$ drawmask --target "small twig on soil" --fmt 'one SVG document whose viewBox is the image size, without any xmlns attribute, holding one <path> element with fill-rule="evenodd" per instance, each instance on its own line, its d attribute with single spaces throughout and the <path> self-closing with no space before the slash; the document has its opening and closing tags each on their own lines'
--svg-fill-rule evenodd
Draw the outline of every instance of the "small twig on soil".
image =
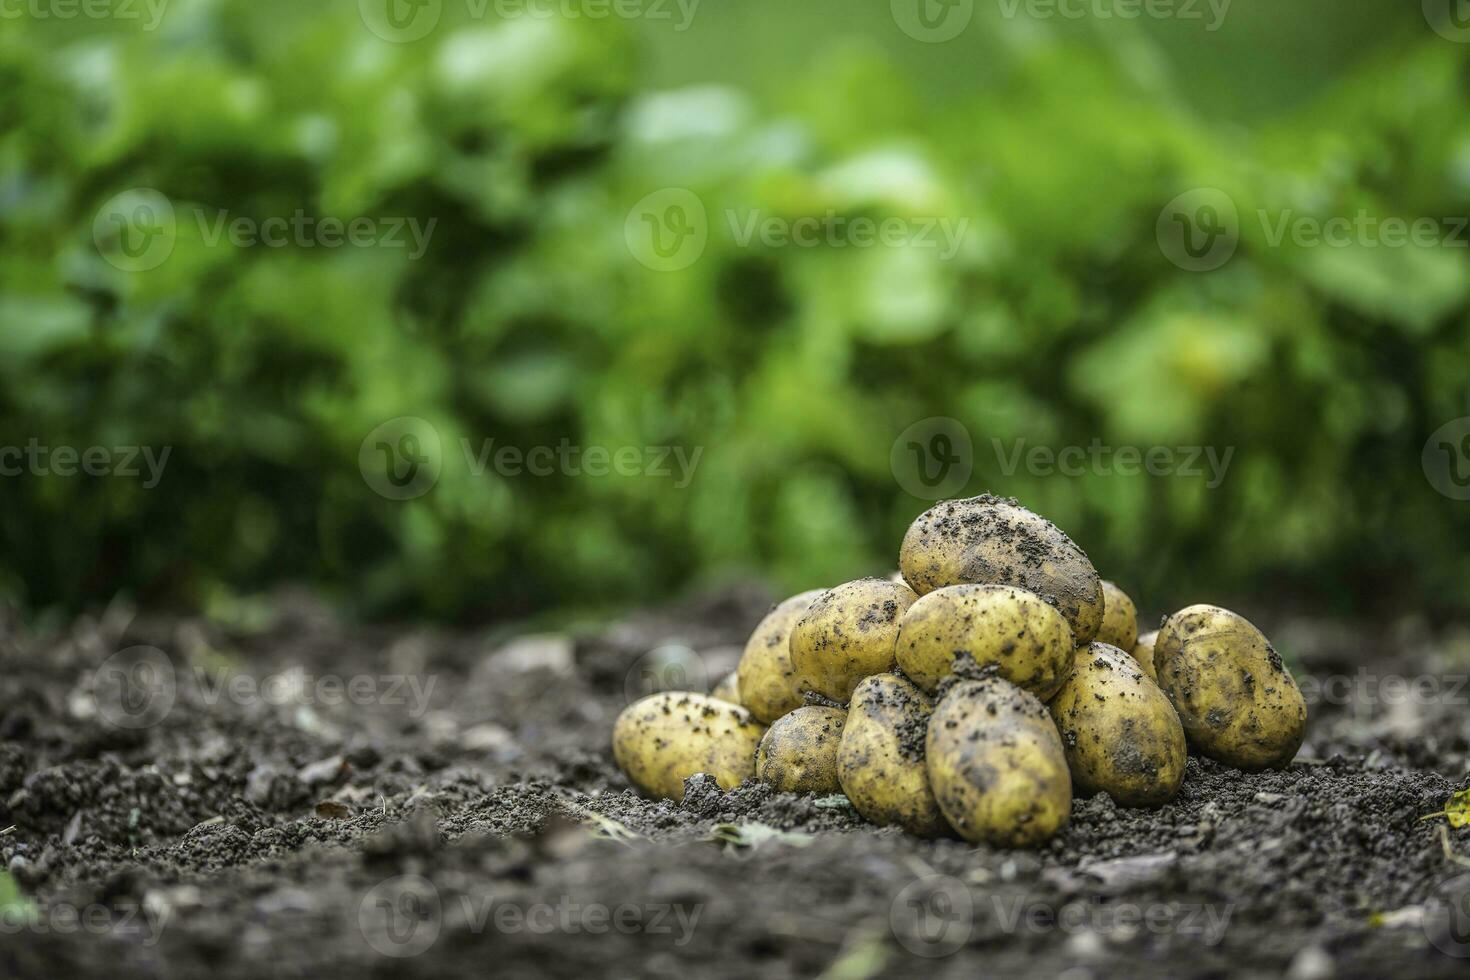
<svg viewBox="0 0 1470 980">
<path fill-rule="evenodd" d="M 1470 859 L 1460 855 L 1453 850 L 1446 825 L 1441 824 L 1439 827 L 1440 837 L 1445 857 L 1454 863 L 1466 867 L 1470 867 Z"/>
<path fill-rule="evenodd" d="M 0 830 L 0 837 L 6 836 L 12 833 L 16 829 L 14 824 L 12 825 Z"/>
</svg>

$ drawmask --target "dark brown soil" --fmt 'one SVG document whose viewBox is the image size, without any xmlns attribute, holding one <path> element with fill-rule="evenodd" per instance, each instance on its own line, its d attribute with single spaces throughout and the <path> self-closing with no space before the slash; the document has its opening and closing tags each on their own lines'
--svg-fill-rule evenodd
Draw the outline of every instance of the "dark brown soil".
<svg viewBox="0 0 1470 980">
<path fill-rule="evenodd" d="M 505 638 L 417 629 L 348 628 L 299 595 L 223 623 L 141 615 L 119 606 L 50 634 L 0 622 L 0 919 L 0 976 L 93 977 L 625 977 L 1120 976 L 1464 977 L 1470 934 L 1460 920 L 1457 944 L 1446 901 L 1470 909 L 1469 832 L 1422 819 L 1467 785 L 1470 692 L 1440 680 L 1436 696 L 1394 703 L 1380 691 L 1345 705 L 1317 703 L 1299 761 L 1286 771 L 1249 775 L 1193 758 L 1178 800 L 1155 811 L 1117 809 L 1106 796 L 1076 800 L 1070 826 L 1037 852 L 1005 852 L 952 840 L 924 841 L 863 824 L 841 797 L 793 797 L 748 784 L 730 793 L 697 776 L 680 805 L 637 798 L 610 762 L 610 727 L 653 663 L 664 677 L 671 662 L 713 683 L 729 670 L 769 598 L 755 590 L 734 590 L 678 608 L 640 615 L 591 635 Z M 1300 676 L 1420 677 L 1441 678 L 1467 671 L 1466 636 L 1408 624 L 1374 631 L 1264 615 L 1259 619 Z M 269 681 L 269 698 L 219 684 L 233 674 Z M 341 679 L 292 694 L 285 680 Z"/>
</svg>

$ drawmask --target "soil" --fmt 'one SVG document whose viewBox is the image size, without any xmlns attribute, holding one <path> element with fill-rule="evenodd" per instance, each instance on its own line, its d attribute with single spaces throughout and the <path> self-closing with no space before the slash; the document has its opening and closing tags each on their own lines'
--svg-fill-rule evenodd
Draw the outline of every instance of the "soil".
<svg viewBox="0 0 1470 980">
<path fill-rule="evenodd" d="M 612 720 L 651 676 L 710 686 L 728 671 L 770 599 L 758 588 L 736 588 L 580 635 L 479 633 L 346 625 L 298 593 L 219 621 L 148 615 L 119 604 L 60 629 L 25 628 L 14 614 L 0 614 L 0 901 L 0 967 L 5 977 L 563 977 L 1182 976 L 1465 977 L 1470 945 L 1470 881 L 1470 829 L 1424 818 L 1469 784 L 1470 714 L 1455 679 L 1470 666 L 1470 634 L 1410 621 L 1377 628 L 1259 614 L 1313 700 L 1309 736 L 1288 770 L 1250 775 L 1193 757 L 1179 798 L 1156 810 L 1119 809 L 1105 795 L 1077 800 L 1063 833 L 1039 850 L 1009 852 L 952 840 L 924 841 L 865 824 L 840 797 L 793 797 L 750 783 L 729 792 L 696 775 L 680 804 L 638 798 L 610 761 Z M 1402 700 L 1381 678 L 1430 678 L 1437 688 Z M 1364 695 L 1329 685 L 1326 699 L 1309 692 L 1327 677 L 1348 678 Z"/>
</svg>

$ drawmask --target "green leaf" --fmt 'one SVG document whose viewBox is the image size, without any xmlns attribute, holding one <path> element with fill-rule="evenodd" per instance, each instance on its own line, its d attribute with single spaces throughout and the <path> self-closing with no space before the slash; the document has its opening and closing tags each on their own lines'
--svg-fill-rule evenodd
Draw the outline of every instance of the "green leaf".
<svg viewBox="0 0 1470 980">
<path fill-rule="evenodd" d="M 35 906 L 24 894 L 9 872 L 0 872 L 0 917 L 6 921 L 33 920 L 35 913 Z"/>
<path fill-rule="evenodd" d="M 1443 810 L 1422 816 L 1420 821 L 1442 816 L 1446 818 L 1451 828 L 1460 829 L 1470 825 L 1470 789 L 1466 789 L 1453 794 L 1447 801 Z"/>
</svg>

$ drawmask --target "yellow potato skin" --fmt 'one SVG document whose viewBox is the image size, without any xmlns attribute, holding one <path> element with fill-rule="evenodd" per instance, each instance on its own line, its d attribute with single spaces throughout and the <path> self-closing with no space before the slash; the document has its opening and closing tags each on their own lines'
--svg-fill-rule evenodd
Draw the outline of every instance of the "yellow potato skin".
<svg viewBox="0 0 1470 980">
<path fill-rule="evenodd" d="M 802 706 L 804 702 L 791 660 L 789 642 L 792 629 L 822 590 L 813 590 L 788 598 L 774 607 L 762 620 L 748 640 L 737 668 L 737 686 L 742 704 L 760 721 L 769 723 Z"/>
<path fill-rule="evenodd" d="M 1154 664 L 1160 687 L 1174 704 L 1188 741 L 1207 756 L 1246 771 L 1285 767 L 1293 759 L 1304 737 L 1307 710 L 1302 694 L 1280 657 L 1260 630 L 1239 614 L 1215 606 L 1195 604 L 1164 619 L 1154 646 Z"/>
<path fill-rule="evenodd" d="M 732 704 L 741 705 L 739 690 L 738 672 L 732 671 L 716 684 L 710 693 L 711 697 L 728 702 Z"/>
<path fill-rule="evenodd" d="M 1152 631 L 1139 637 L 1131 651 L 1131 656 L 1136 660 L 1143 671 L 1149 678 L 1157 683 L 1157 678 L 1154 665 L 1154 655 L 1155 643 L 1158 635 L 1158 631 Z"/>
<path fill-rule="evenodd" d="M 932 695 L 942 679 L 952 673 L 956 657 L 966 653 L 980 666 L 995 664 L 1001 676 L 1046 701 L 1061 687 L 1072 667 L 1075 645 L 1071 628 L 1061 613 L 1034 594 L 1012 586 L 968 584 L 939 588 L 917 599 L 901 620 L 897 648 L 897 661 L 904 674 Z"/>
<path fill-rule="evenodd" d="M 800 691 L 813 691 L 840 702 L 848 702 L 857 684 L 867 677 L 894 669 L 900 620 L 917 597 L 907 586 L 876 578 L 866 578 L 838 586 L 817 596 L 791 631 L 790 654 Z"/>
<path fill-rule="evenodd" d="M 924 758 L 924 736 L 932 709 L 931 701 L 919 688 L 897 674 L 885 673 L 865 678 L 853 692 L 837 757 L 837 770 L 840 787 L 863 818 L 881 826 L 897 826 L 922 837 L 935 837 L 947 834 L 948 828 L 930 789 Z"/>
<path fill-rule="evenodd" d="M 730 790 L 755 774 L 755 756 L 765 729 L 744 708 L 700 694 L 687 692 L 660 692 L 644 698 L 625 708 L 614 724 L 612 742 L 615 762 L 637 789 L 652 797 L 682 801 L 685 778 L 700 772 L 712 774 L 722 789 Z"/>
<path fill-rule="evenodd" d="M 1044 705 L 1032 695 L 996 676 L 963 682 L 950 689 L 933 713 L 928 730 L 926 753 L 928 774 L 938 806 L 951 826 L 967 840 L 1007 847 L 1030 847 L 1046 841 L 1065 825 L 1070 816 L 1072 782 L 1061 739 Z"/>
<path fill-rule="evenodd" d="M 902 575 L 919 596 L 946 586 L 970 583 L 1012 585 L 1035 592 L 1066 616 L 1078 645 L 1092 642 L 1103 620 L 1104 604 L 1101 582 L 1087 555 L 1055 525 L 1010 499 L 986 496 L 942 502 L 919 516 L 907 531 L 899 554 Z"/>
<path fill-rule="evenodd" d="M 1137 614 L 1135 605 L 1131 598 L 1114 583 L 1104 580 L 1101 584 L 1104 595 L 1103 619 L 1095 640 L 1118 648 L 1125 651 L 1131 651 L 1137 642 L 1138 636 Z"/>
<path fill-rule="evenodd" d="M 1164 804 L 1176 795 L 1184 776 L 1188 750 L 1183 729 L 1171 702 L 1128 653 L 1109 644 L 1096 642 L 1080 650 L 1072 674 L 1048 706 L 1060 734 L 1075 786 L 1087 792 L 1106 792 L 1121 806 L 1148 807 Z"/>
<path fill-rule="evenodd" d="M 841 791 L 837 770 L 837 759 L 847 715 L 843 709 L 819 706 L 803 706 L 779 719 L 771 725 L 759 745 L 756 763 L 757 778 L 782 792 L 833 794 Z"/>
</svg>

